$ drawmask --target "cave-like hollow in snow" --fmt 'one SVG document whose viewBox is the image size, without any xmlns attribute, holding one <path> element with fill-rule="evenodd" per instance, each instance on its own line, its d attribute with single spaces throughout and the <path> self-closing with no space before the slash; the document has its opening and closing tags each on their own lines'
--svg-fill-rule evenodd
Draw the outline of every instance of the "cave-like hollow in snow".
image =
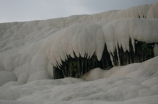
<svg viewBox="0 0 158 104">
<path fill-rule="evenodd" d="M 155 43 L 147 43 L 135 40 L 134 40 L 135 45 L 135 49 L 133 49 L 131 39 L 129 42 L 129 52 L 128 50 L 124 52 L 121 46 L 120 48 L 119 46 L 118 50 L 118 54 L 116 50 L 115 51 L 113 54 L 108 52 L 106 44 L 105 43 L 104 49 L 101 60 L 99 62 L 96 55 L 95 56 L 95 52 L 91 57 L 86 57 L 88 56 L 86 53 L 84 57 L 81 57 L 81 54 L 78 58 L 73 51 L 75 57 L 73 58 L 69 55 L 67 55 L 67 59 L 66 61 L 62 61 L 62 65 L 61 65 L 57 67 L 54 66 L 54 78 L 57 79 L 67 77 L 73 77 L 78 78 L 82 76 L 84 74 L 92 69 L 99 67 L 100 68 L 104 70 L 108 70 L 112 67 L 114 66 L 127 65 L 133 63 L 142 62 L 151 58 L 155 56 L 154 55 L 153 48 Z M 112 57 L 112 61 L 111 59 L 110 57 Z"/>
</svg>

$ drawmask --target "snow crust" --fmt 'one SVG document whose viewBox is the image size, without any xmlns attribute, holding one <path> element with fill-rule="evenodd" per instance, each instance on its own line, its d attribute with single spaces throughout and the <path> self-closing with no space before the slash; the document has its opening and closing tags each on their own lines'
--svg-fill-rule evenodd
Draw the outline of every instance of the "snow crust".
<svg viewBox="0 0 158 104">
<path fill-rule="evenodd" d="M 0 23 L 0 104 L 53 104 L 51 103 L 60 104 L 132 104 L 157 104 L 158 94 L 158 43 L 158 2 L 154 4 L 138 6 L 123 10 L 113 10 L 101 13 L 90 15 L 77 15 L 64 18 L 60 18 L 45 20 L 41 20 L 26 22 Z M 74 58 L 74 53 L 78 56 L 84 57 L 87 54 L 89 58 L 95 53 L 99 61 L 101 58 L 105 43 L 109 53 L 112 55 L 115 50 L 117 51 L 118 47 L 122 47 L 124 51 L 129 51 L 129 41 L 131 38 L 133 49 L 135 46 L 134 39 L 148 43 L 156 43 L 154 46 L 154 53 L 155 57 L 145 62 L 132 64 L 125 66 L 114 67 L 109 70 L 103 70 L 98 68 L 94 69 L 87 73 L 81 78 L 78 79 L 74 78 L 68 78 L 53 80 L 53 66 L 59 66 L 61 62 L 67 60 L 67 54 Z"/>
</svg>

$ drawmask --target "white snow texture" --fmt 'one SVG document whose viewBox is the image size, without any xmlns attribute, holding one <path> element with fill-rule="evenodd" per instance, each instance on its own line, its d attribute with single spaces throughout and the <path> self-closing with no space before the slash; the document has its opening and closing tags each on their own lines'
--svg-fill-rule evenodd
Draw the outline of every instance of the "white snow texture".
<svg viewBox="0 0 158 104">
<path fill-rule="evenodd" d="M 123 10 L 113 10 L 101 13 L 90 15 L 78 15 L 62 18 L 58 18 L 46 20 L 41 20 L 26 22 L 0 23 L 0 104 L 158 104 L 158 38 L 158 2 L 154 4 L 138 6 Z M 67 55 L 74 57 L 73 51 L 78 56 L 84 57 L 86 53 L 90 57 L 95 53 L 99 61 L 102 56 L 104 45 L 106 44 L 108 52 L 112 55 L 114 51 L 118 49 L 118 47 L 122 47 L 124 51 L 129 51 L 129 40 L 132 40 L 133 49 L 135 46 L 134 39 L 148 43 L 156 43 L 154 47 L 154 53 L 155 57 L 142 63 L 136 63 L 125 66 L 114 67 L 109 70 L 103 70 L 99 68 L 96 68 L 87 73 L 81 78 L 75 78 L 53 79 L 53 66 L 60 66 L 62 61 L 67 60 Z"/>
</svg>

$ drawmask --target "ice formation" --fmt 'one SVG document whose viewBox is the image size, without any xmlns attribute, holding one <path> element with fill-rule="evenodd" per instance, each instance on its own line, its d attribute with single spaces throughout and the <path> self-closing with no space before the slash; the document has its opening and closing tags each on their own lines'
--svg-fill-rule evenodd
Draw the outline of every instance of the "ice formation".
<svg viewBox="0 0 158 104">
<path fill-rule="evenodd" d="M 136 103 L 151 104 L 157 104 L 158 94 L 158 27 L 158 2 L 154 4 L 138 6 L 123 10 L 114 10 L 91 15 L 79 15 L 62 18 L 24 22 L 2 23 L 0 25 L 0 104 L 51 104 L 53 103 L 60 104 L 123 104 L 121 103 L 130 104 Z M 153 53 L 155 57 L 144 62 L 140 63 L 135 63 L 124 66 L 116 66 L 108 70 L 103 70 L 99 68 L 96 68 L 87 73 L 80 78 L 74 78 L 54 79 L 53 68 L 58 67 L 65 61 L 68 59 L 67 55 L 71 56 L 72 58 L 78 56 L 89 58 L 96 54 L 98 60 L 101 60 L 105 45 L 106 45 L 108 53 L 110 53 L 110 59 L 114 65 L 114 61 L 113 54 L 120 54 L 118 50 L 122 47 L 124 52 L 130 51 L 129 42 L 131 42 L 134 52 L 136 42 L 135 40 L 147 43 L 152 43 Z"/>
</svg>

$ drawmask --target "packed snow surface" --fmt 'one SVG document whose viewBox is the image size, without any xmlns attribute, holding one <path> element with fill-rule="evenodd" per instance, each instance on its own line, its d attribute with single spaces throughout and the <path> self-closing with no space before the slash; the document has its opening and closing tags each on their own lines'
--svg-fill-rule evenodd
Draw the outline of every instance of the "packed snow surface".
<svg viewBox="0 0 158 104">
<path fill-rule="evenodd" d="M 138 6 L 123 10 L 113 10 L 101 13 L 90 15 L 79 15 L 62 18 L 24 22 L 2 23 L 0 25 L 0 104 L 158 104 L 158 38 L 158 2 L 154 4 Z M 67 60 L 67 55 L 74 57 L 74 53 L 78 56 L 84 57 L 86 53 L 90 57 L 95 53 L 99 61 L 101 59 L 105 43 L 108 51 L 111 55 L 119 48 L 122 47 L 124 52 L 129 51 L 129 42 L 131 38 L 133 49 L 135 46 L 134 40 L 142 41 L 148 43 L 155 43 L 154 48 L 154 53 L 155 57 L 142 63 L 135 63 L 124 66 L 115 66 L 109 70 L 103 70 L 99 68 L 96 68 L 87 73 L 80 78 L 75 78 L 53 79 L 53 66 L 57 67 L 61 65 L 61 62 Z"/>
</svg>

